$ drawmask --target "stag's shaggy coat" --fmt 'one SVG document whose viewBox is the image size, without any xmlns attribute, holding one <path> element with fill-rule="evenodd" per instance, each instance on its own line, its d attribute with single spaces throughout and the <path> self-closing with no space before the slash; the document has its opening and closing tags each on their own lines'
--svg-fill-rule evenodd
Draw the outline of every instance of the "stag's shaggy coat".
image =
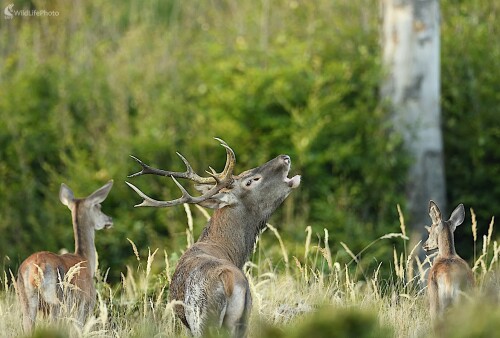
<svg viewBox="0 0 500 338">
<path fill-rule="evenodd" d="M 197 242 L 181 256 L 174 273 L 170 287 L 170 299 L 182 302 L 182 305 L 176 305 L 175 310 L 177 315 L 193 335 L 200 336 L 207 332 L 208 327 L 225 328 L 234 336 L 244 336 L 246 332 L 247 320 L 251 307 L 251 295 L 247 279 L 242 269 L 253 249 L 257 237 L 264 228 L 268 219 L 294 188 L 300 185 L 300 176 L 288 177 L 292 159 L 287 155 L 281 155 L 260 166 L 237 175 L 232 174 L 235 162 L 234 152 L 220 139 L 227 152 L 227 161 L 224 171 L 219 174 L 212 170 L 211 177 L 200 177 L 193 172 L 188 162 L 181 156 L 187 167 L 187 171 L 183 173 L 168 172 L 150 167 L 138 160 L 143 168 L 141 172 L 133 175 L 152 174 L 171 176 L 183 192 L 183 196 L 177 200 L 164 202 L 151 199 L 134 186 L 128 183 L 144 200 L 140 205 L 162 207 L 176 205 L 182 203 L 195 203 L 205 207 L 216 209 Z M 196 187 L 203 195 L 199 197 L 192 197 L 173 177 L 191 179 L 197 183 Z"/>
</svg>

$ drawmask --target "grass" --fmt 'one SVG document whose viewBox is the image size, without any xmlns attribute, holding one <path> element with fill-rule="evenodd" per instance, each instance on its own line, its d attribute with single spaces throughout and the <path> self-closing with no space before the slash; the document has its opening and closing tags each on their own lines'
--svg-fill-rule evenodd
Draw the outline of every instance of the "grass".
<svg viewBox="0 0 500 338">
<path fill-rule="evenodd" d="M 481 249 L 473 265 L 477 286 L 473 294 L 468 295 L 463 303 L 450 311 L 454 325 L 439 325 L 434 329 L 430 326 L 428 306 L 425 291 L 425 274 L 431 263 L 430 259 L 414 264 L 416 247 L 398 252 L 394 249 L 394 259 L 390 262 L 381 261 L 373 271 L 365 271 L 358 277 L 359 254 L 353 253 L 345 243 L 340 244 L 351 258 L 350 262 L 342 264 L 333 258 L 329 248 L 329 235 L 326 229 L 315 246 L 311 244 L 311 228 L 306 228 L 305 242 L 300 255 L 286 247 L 277 229 L 271 225 L 264 236 L 275 238 L 281 257 L 268 255 L 269 249 L 257 242 L 253 262 L 248 262 L 245 266 L 253 297 L 253 308 L 250 319 L 249 337 L 302 337 L 309 334 L 318 337 L 431 337 L 437 335 L 447 337 L 488 337 L 500 331 L 500 275 L 498 267 L 500 248 L 497 241 L 492 238 L 494 218 L 486 235 L 478 238 L 476 219 L 472 216 L 474 243 Z M 82 327 L 64 313 L 56 322 L 39 315 L 35 337 L 169 337 L 188 336 L 187 332 L 173 314 L 173 304 L 167 301 L 168 287 L 175 264 L 176 256 L 150 249 L 147 257 L 141 257 L 133 241 L 128 239 L 138 264 L 125 268 L 120 283 L 113 285 L 107 282 L 107 272 L 97 271 L 98 300 L 94 314 Z M 0 332 L 3 337 L 23 337 L 21 312 L 12 282 L 12 271 L 3 271 L 0 296 Z M 363 255 L 369 255 L 371 246 L 377 242 L 395 238 L 407 242 L 403 217 L 400 212 L 401 232 L 388 234 L 375 240 L 362 251 Z M 392 277 L 381 278 L 380 268 L 391 265 Z M 192 242 L 192 226 L 189 220 L 187 235 L 189 246 Z M 156 266 L 161 266 L 163 270 L 153 272 Z M 188 219 L 193 220 L 188 207 Z"/>
</svg>

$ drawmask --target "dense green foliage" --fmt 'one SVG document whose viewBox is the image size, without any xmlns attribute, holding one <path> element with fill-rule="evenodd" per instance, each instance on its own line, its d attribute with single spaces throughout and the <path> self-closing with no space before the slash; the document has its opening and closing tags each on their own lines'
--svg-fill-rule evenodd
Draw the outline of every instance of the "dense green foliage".
<svg viewBox="0 0 500 338">
<path fill-rule="evenodd" d="M 303 182 L 273 219 L 289 242 L 303 241 L 306 224 L 322 235 L 326 227 L 334 239 L 329 243 L 347 242 L 355 253 L 374 239 L 398 228 L 396 203 L 404 205 L 403 187 L 406 167 L 399 136 L 392 134 L 385 111 L 377 98 L 380 77 L 377 2 L 324 1 L 198 2 L 169 0 L 156 2 L 116 1 L 69 2 L 65 1 L 24 1 L 24 8 L 58 9 L 60 16 L 48 18 L 18 17 L 0 22 L 0 257 L 9 257 L 5 264 L 15 268 L 28 253 L 44 249 L 56 251 L 63 247 L 73 250 L 69 211 L 57 200 L 60 183 L 65 181 L 79 197 L 88 194 L 112 177 L 116 183 L 102 209 L 115 218 L 115 228 L 95 236 L 101 262 L 115 277 L 131 257 L 127 238 L 132 238 L 141 252 L 160 247 L 173 252 L 184 246 L 186 217 L 182 207 L 163 209 L 133 209 L 139 197 L 124 185 L 125 176 L 139 169 L 127 155 L 133 154 L 155 167 L 184 170 L 174 151 L 182 152 L 200 173 L 210 165 L 220 170 L 225 154 L 212 137 L 222 137 L 236 151 L 238 172 L 256 166 L 281 153 L 291 154 L 294 173 L 303 174 Z M 462 3 L 459 10 L 444 3 L 443 71 L 444 113 L 447 159 L 450 198 L 480 208 L 485 218 L 499 209 L 493 202 L 499 191 L 487 173 L 498 173 L 497 149 L 498 129 L 491 121 L 498 101 L 498 47 L 486 42 L 496 20 L 478 20 L 479 25 L 466 22 L 469 15 L 481 15 L 484 9 Z M 157 177 L 140 177 L 132 181 L 154 198 L 174 199 L 179 193 L 171 181 Z M 205 219 L 195 211 L 195 234 L 199 233 Z M 475 167 L 453 163 L 464 161 L 463 153 L 468 154 Z M 373 248 L 391 254 L 392 248 Z M 339 255 L 348 257 L 339 245 Z M 473 119 L 474 123 L 464 123 L 464 118 Z M 469 132 L 469 125 L 478 127 Z M 464 34 L 453 33 L 460 28 Z"/>
<path fill-rule="evenodd" d="M 498 107 L 500 103 L 500 44 L 491 42 L 497 40 L 500 35 L 500 3 L 482 0 L 471 3 L 459 0 L 449 4 L 443 3 L 442 38 L 442 108 L 446 163 L 446 178 L 450 209 L 463 202 L 467 210 L 472 207 L 477 215 L 480 235 L 485 233 L 492 216 L 499 214 L 500 186 L 500 121 L 498 113 Z M 458 227 L 456 238 L 464 253 L 472 253 L 471 242 L 463 239 L 471 237 L 464 234 L 471 231 L 469 227 Z"/>
</svg>

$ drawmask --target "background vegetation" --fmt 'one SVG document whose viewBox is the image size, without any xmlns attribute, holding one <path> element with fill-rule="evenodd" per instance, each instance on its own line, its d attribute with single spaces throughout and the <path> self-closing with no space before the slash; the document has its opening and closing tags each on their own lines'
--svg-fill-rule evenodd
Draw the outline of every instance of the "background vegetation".
<svg viewBox="0 0 500 338">
<path fill-rule="evenodd" d="M 239 172 L 254 167 L 283 152 L 292 156 L 294 173 L 303 174 L 303 182 L 271 221 L 280 230 L 287 247 L 303 252 L 307 225 L 324 240 L 326 228 L 330 236 L 329 249 L 342 265 L 353 259 L 340 243 L 347 243 L 356 254 L 374 240 L 399 229 L 397 203 L 404 209 L 403 188 L 407 162 L 399 136 L 392 132 L 388 112 L 379 100 L 378 89 L 381 76 L 377 2 L 373 1 L 265 1 L 255 2 L 225 1 L 60 1 L 15 1 L 15 8 L 59 10 L 59 17 L 16 17 L 9 21 L 0 18 L 0 255 L 5 269 L 16 270 L 19 263 L 32 251 L 74 249 L 69 212 L 58 200 L 59 185 L 64 181 L 80 196 L 87 195 L 112 177 L 116 183 L 102 209 L 115 218 L 115 228 L 97 235 L 96 241 L 102 269 L 110 268 L 108 281 L 117 282 L 129 263 L 136 262 L 126 238 L 132 238 L 142 256 L 147 255 L 148 248 L 166 250 L 173 264 L 186 243 L 186 213 L 181 207 L 158 210 L 131 208 L 140 199 L 123 183 L 127 175 L 139 169 L 127 155 L 133 154 L 155 167 L 182 170 L 182 163 L 174 152 L 179 150 L 200 173 L 211 165 L 217 169 L 223 166 L 224 152 L 212 138 L 221 136 L 236 152 Z M 443 119 L 449 205 L 461 203 L 476 210 L 480 235 L 485 233 L 491 216 L 498 214 L 500 195 L 500 129 L 497 112 L 500 95 L 500 45 L 491 42 L 499 35 L 499 4 L 490 0 L 442 2 L 442 61 Z M 380 261 L 392 261 L 394 247 L 402 249 L 403 241 L 389 238 L 373 246 L 354 268 L 360 274 L 375 270 Z M 179 193 L 171 181 L 156 177 L 142 177 L 132 181 L 151 195 L 163 199 L 174 199 Z M 471 236 L 457 236 L 465 239 L 458 250 L 465 257 L 473 257 Z M 262 240 L 270 242 L 266 254 L 280 259 L 280 248 L 267 233 Z M 193 208 L 195 238 L 206 220 Z M 158 259 L 152 269 L 159 274 L 166 266 Z M 391 274 L 390 264 L 383 264 L 383 273 Z M 470 232 L 468 225 L 457 230 Z"/>
</svg>

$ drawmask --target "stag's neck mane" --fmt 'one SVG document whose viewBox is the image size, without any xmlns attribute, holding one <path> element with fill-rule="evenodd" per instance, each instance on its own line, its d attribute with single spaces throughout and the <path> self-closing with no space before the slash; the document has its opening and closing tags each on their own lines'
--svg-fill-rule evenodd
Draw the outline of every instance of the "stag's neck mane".
<svg viewBox="0 0 500 338">
<path fill-rule="evenodd" d="M 266 224 L 267 218 L 262 217 L 258 218 L 253 216 L 245 215 L 235 215 L 241 211 L 240 209 L 224 207 L 226 208 L 216 210 L 201 234 L 198 242 L 212 246 L 217 254 L 221 258 L 227 259 L 241 269 L 254 249 L 256 239 Z"/>
</svg>

